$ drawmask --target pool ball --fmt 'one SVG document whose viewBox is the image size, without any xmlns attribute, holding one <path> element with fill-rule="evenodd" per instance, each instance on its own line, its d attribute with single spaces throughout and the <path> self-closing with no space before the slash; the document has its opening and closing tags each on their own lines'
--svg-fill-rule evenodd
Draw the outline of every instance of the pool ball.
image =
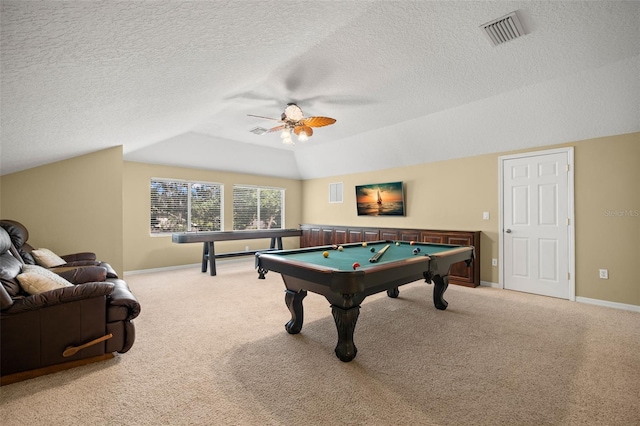
<svg viewBox="0 0 640 426">
<path fill-rule="evenodd" d="M 338 251 L 343 251 L 343 246 L 338 246 Z"/>
<path fill-rule="evenodd" d="M 332 244 L 332 249 L 334 250 L 338 249 L 338 247 L 335 243 L 333 246 Z"/>
<path fill-rule="evenodd" d="M 365 242 L 363 242 L 362 245 L 362 247 L 367 247 L 367 243 Z"/>
<path fill-rule="evenodd" d="M 326 258 L 330 257 L 329 256 L 329 252 L 327 251 L 325 251 L 321 254 Z"/>
<path fill-rule="evenodd" d="M 416 249 L 413 249 L 413 254 L 416 255 L 417 255 L 419 251 L 416 247 Z"/>
<path fill-rule="evenodd" d="M 354 270 L 358 268 L 359 266 L 360 268 L 360 264 L 358 262 L 354 262 L 352 266 Z"/>
<path fill-rule="evenodd" d="M 410 245 L 415 245 L 415 241 L 410 241 Z"/>
<path fill-rule="evenodd" d="M 414 249 L 418 252 L 419 252 L 422 250 L 418 247 Z"/>
<path fill-rule="evenodd" d="M 396 244 L 395 242 L 396 246 L 400 246 L 400 242 L 396 242 Z"/>
<path fill-rule="evenodd" d="M 375 252 L 375 248 L 372 247 L 370 250 L 371 252 Z"/>
</svg>

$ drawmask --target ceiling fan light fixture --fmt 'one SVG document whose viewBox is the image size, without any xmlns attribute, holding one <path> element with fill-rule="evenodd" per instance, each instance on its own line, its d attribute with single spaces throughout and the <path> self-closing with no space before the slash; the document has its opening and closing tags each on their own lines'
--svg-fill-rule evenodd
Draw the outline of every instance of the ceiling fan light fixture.
<svg viewBox="0 0 640 426">
<path fill-rule="evenodd" d="M 287 145 L 295 145 L 292 138 L 289 136 L 285 138 L 283 138 L 283 143 Z"/>
<path fill-rule="evenodd" d="M 293 139 L 293 134 L 297 135 L 299 140 L 303 142 L 308 140 L 314 133 L 313 127 L 323 127 L 333 124 L 337 121 L 332 118 L 320 116 L 314 116 L 305 118 L 300 107 L 294 103 L 289 103 L 282 114 L 280 120 L 272 118 L 258 115 L 248 114 L 248 116 L 272 120 L 279 121 L 283 124 L 267 129 L 257 128 L 251 131 L 257 134 L 261 134 L 280 131 L 280 137 L 284 144 L 294 145 Z M 258 129 L 262 130 L 259 133 Z"/>
</svg>

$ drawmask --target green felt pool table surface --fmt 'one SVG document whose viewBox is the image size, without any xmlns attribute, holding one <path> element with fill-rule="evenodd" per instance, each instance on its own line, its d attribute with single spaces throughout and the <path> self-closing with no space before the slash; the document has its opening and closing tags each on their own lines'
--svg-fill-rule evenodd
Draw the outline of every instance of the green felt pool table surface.
<svg viewBox="0 0 640 426">
<path fill-rule="evenodd" d="M 445 244 L 416 243 L 412 246 L 409 242 L 377 241 L 363 246 L 362 243 L 344 245 L 344 249 L 340 251 L 331 247 L 316 247 L 305 251 L 301 250 L 277 253 L 276 255 L 285 257 L 292 260 L 327 268 L 346 271 L 353 270 L 353 265 L 356 261 L 360 265 L 359 269 L 363 270 L 389 263 L 419 256 L 437 255 L 459 247 Z M 368 260 L 384 248 L 388 243 L 389 247 L 381 257 L 374 263 Z M 421 249 L 417 255 L 412 252 L 415 248 Z M 322 254 L 326 251 L 330 254 L 326 259 Z"/>
</svg>

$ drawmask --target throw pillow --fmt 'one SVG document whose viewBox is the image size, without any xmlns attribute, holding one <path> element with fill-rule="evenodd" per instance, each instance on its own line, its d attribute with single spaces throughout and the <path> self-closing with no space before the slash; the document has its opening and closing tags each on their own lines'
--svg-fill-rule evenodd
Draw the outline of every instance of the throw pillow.
<svg viewBox="0 0 640 426">
<path fill-rule="evenodd" d="M 74 285 L 73 284 L 56 274 L 48 270 L 37 265 L 24 265 L 23 268 L 22 273 L 17 276 L 18 281 L 23 289 L 30 294 L 36 294 L 55 289 Z"/>
<path fill-rule="evenodd" d="M 45 248 L 38 248 L 40 249 L 33 250 L 32 254 L 37 264 L 43 266 L 47 268 L 51 268 L 63 265 L 67 262 L 50 250 Z"/>
</svg>

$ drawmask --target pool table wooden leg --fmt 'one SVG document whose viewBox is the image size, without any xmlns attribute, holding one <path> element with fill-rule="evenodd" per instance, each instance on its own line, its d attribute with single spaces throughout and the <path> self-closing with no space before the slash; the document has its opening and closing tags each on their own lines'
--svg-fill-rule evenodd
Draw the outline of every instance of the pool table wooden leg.
<svg viewBox="0 0 640 426">
<path fill-rule="evenodd" d="M 302 301 L 307 294 L 307 290 L 296 291 L 287 289 L 285 293 L 285 303 L 291 313 L 291 320 L 285 324 L 285 328 L 289 334 L 297 334 L 301 331 L 303 323 L 303 306 Z"/>
<path fill-rule="evenodd" d="M 333 305 L 332 306 L 332 312 L 338 333 L 338 342 L 335 351 L 337 357 L 344 362 L 348 362 L 355 358 L 357 353 L 357 349 L 353 341 L 353 337 L 356 323 L 359 315 L 360 306 L 359 305 L 346 309 Z"/>
<path fill-rule="evenodd" d="M 433 298 L 435 307 L 440 310 L 444 310 L 448 307 L 448 303 L 443 297 L 443 295 L 446 290 L 448 286 L 449 281 L 448 276 L 442 277 L 439 275 L 435 275 L 432 279 L 434 286 Z"/>
</svg>

